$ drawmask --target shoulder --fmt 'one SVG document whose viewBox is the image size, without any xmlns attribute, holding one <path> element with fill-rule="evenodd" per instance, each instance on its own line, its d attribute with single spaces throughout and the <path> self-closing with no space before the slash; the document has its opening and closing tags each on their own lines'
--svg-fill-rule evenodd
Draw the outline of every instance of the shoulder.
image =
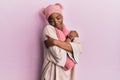
<svg viewBox="0 0 120 80">
<path fill-rule="evenodd" d="M 44 28 L 43 32 L 43 36 L 44 34 L 47 35 L 52 35 L 56 34 L 55 28 L 54 27 L 50 25 L 46 25 Z"/>
<path fill-rule="evenodd" d="M 55 28 L 54 27 L 50 25 L 46 25 L 44 28 L 43 33 L 47 33 L 51 34 L 55 33 Z"/>
<path fill-rule="evenodd" d="M 44 28 L 44 30 L 54 30 L 54 27 L 50 25 L 46 25 Z"/>
<path fill-rule="evenodd" d="M 57 39 L 56 32 L 54 27 L 50 25 L 46 25 L 44 28 L 43 32 L 43 36 L 46 41 L 46 35 L 48 35 L 48 36 L 53 38 L 56 39 Z"/>
</svg>

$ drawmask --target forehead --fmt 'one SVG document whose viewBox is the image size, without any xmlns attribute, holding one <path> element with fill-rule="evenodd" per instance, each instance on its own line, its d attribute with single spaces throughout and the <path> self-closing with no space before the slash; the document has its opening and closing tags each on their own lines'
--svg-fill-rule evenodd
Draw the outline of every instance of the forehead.
<svg viewBox="0 0 120 80">
<path fill-rule="evenodd" d="M 59 13 L 54 13 L 50 15 L 50 18 L 52 18 L 60 16 L 60 17 L 63 16 Z"/>
</svg>

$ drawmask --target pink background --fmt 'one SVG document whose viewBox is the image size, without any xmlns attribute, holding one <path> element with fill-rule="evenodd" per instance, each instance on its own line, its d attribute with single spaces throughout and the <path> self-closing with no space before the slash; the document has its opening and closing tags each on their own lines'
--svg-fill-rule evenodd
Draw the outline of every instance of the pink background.
<svg viewBox="0 0 120 80">
<path fill-rule="evenodd" d="M 83 45 L 83 53 L 80 57 L 80 61 L 77 67 L 76 73 L 77 79 L 75 80 L 120 80 L 120 26 L 120 1 L 118 0 L 0 0 L 0 80 L 37 80 L 41 68 L 42 60 L 42 53 L 43 55 L 42 49 L 41 36 L 44 24 L 44 20 L 42 16 L 40 15 L 39 11 L 42 7 L 47 5 L 50 3 L 61 2 L 64 6 L 64 19 L 65 23 L 70 29 L 74 29 L 78 31 L 80 35 L 81 42 Z"/>
</svg>

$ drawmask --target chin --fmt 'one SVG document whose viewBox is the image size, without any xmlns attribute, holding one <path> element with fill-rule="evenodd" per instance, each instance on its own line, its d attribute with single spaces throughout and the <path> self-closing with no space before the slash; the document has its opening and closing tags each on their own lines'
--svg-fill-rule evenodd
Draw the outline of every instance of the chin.
<svg viewBox="0 0 120 80">
<path fill-rule="evenodd" d="M 63 30 L 63 28 L 61 27 L 57 27 L 58 29 Z"/>
</svg>

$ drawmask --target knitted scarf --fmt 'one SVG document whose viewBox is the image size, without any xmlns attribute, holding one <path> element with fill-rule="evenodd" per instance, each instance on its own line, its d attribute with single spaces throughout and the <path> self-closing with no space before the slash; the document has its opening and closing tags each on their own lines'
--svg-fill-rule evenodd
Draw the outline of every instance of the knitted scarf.
<svg viewBox="0 0 120 80">
<path fill-rule="evenodd" d="M 66 39 L 67 34 L 68 35 L 70 31 L 69 32 L 63 24 L 63 31 L 62 31 L 57 28 L 55 28 L 57 36 L 60 41 L 65 41 Z M 75 64 L 71 58 L 67 55 L 66 63 L 65 64 L 63 68 L 64 70 L 68 70 L 73 68 L 74 64 Z"/>
</svg>

